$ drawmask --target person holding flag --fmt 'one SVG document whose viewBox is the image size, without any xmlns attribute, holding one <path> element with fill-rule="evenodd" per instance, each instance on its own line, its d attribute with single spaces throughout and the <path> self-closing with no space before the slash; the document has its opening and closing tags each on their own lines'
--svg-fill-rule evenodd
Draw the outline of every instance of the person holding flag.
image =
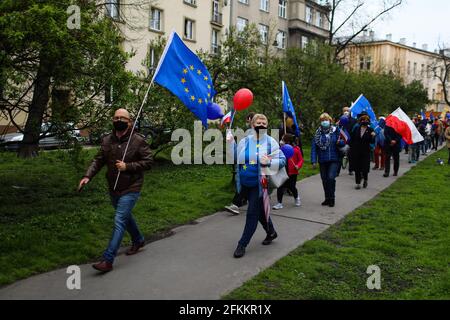
<svg viewBox="0 0 450 320">
<path fill-rule="evenodd" d="M 364 114 L 358 118 L 358 124 L 353 129 L 350 138 L 350 148 L 352 149 L 351 156 L 351 161 L 355 174 L 356 190 L 361 189 L 361 179 L 363 179 L 363 188 L 367 188 L 368 184 L 368 174 L 370 170 L 370 164 L 371 144 L 375 142 L 375 137 L 376 135 L 374 131 L 370 126 L 370 120 L 369 116 Z"/>
<path fill-rule="evenodd" d="M 385 172 L 383 177 L 389 177 L 390 171 L 390 158 L 393 157 L 394 161 L 394 176 L 398 176 L 399 164 L 399 154 L 401 150 L 401 143 L 402 139 L 409 145 L 423 141 L 423 138 L 412 121 L 404 112 L 401 108 L 398 108 L 386 118 L 386 126 L 384 131 L 385 135 L 385 147 L 386 153 Z"/>
<path fill-rule="evenodd" d="M 268 177 L 262 174 L 262 168 L 268 167 L 278 169 L 286 166 L 286 159 L 277 142 L 267 134 L 268 120 L 266 116 L 261 114 L 255 114 L 252 119 L 251 124 L 254 132 L 241 140 L 240 140 L 237 147 L 230 129 L 227 134 L 228 151 L 232 153 L 235 161 L 239 166 L 239 171 L 236 177 L 236 181 L 237 191 L 248 199 L 248 205 L 245 226 L 240 240 L 234 253 L 234 258 L 241 258 L 245 253 L 246 248 L 256 230 L 259 221 L 266 232 L 266 237 L 262 243 L 264 245 L 268 245 L 278 236 L 276 232 L 269 214 L 270 210 L 270 203 L 268 197 Z"/>
</svg>

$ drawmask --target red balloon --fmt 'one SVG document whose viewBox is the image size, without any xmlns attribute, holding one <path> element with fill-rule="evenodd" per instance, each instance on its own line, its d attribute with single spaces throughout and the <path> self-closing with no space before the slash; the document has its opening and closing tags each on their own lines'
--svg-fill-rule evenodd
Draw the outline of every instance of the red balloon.
<svg viewBox="0 0 450 320">
<path fill-rule="evenodd" d="M 243 89 L 238 90 L 234 96 L 233 100 L 234 104 L 234 109 L 237 111 L 243 110 L 247 108 L 252 104 L 253 100 L 253 93 L 248 89 L 247 88 L 243 88 Z"/>
</svg>

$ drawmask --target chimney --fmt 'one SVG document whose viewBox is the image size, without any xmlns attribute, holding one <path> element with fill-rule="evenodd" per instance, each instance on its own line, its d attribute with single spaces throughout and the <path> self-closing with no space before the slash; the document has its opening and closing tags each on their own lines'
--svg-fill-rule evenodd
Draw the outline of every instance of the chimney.
<svg viewBox="0 0 450 320">
<path fill-rule="evenodd" d="M 416 41 L 415 43 L 414 41 L 412 46 L 415 48 L 416 48 Z"/>
<path fill-rule="evenodd" d="M 422 46 L 422 50 L 427 51 L 428 51 L 428 44 L 423 44 Z"/>
<path fill-rule="evenodd" d="M 391 41 L 392 41 L 392 34 L 387 34 L 386 36 L 386 40 Z"/>
<path fill-rule="evenodd" d="M 405 45 L 406 45 L 406 38 L 401 38 L 400 40 L 400 44 Z"/>
<path fill-rule="evenodd" d="M 374 31 L 370 31 L 369 34 L 370 40 L 373 41 L 374 41 L 375 36 L 375 32 Z"/>
</svg>

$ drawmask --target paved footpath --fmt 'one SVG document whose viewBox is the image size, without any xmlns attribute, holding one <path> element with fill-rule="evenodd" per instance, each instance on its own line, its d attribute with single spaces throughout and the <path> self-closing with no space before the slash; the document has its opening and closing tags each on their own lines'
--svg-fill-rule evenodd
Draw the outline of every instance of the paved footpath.
<svg viewBox="0 0 450 320">
<path fill-rule="evenodd" d="M 395 181 L 396 177 L 382 178 L 383 171 L 371 171 L 369 175 L 369 185 L 367 189 L 355 190 L 354 176 L 349 176 L 346 169 L 337 180 L 336 208 L 324 207 L 319 204 L 323 201 L 323 191 L 320 177 L 316 175 L 303 180 L 297 184 L 302 200 L 302 207 L 294 207 L 293 198 L 289 196 L 284 197 L 285 208 L 278 211 L 272 211 L 272 218 L 279 236 L 269 247 L 261 244 L 265 236 L 263 229 L 259 226 L 243 258 L 236 259 L 232 256 L 243 229 L 245 221 L 245 210 L 238 217 L 225 212 L 221 212 L 199 219 L 198 223 L 175 228 L 173 236 L 147 244 L 140 253 L 133 256 L 119 255 L 116 260 L 113 271 L 102 275 L 96 272 L 89 264 L 81 266 L 81 290 L 68 290 L 66 286 L 67 275 L 66 268 L 31 277 L 0 289 L 0 299 L 171 299 L 218 299 L 270 266 L 296 248 L 319 234 L 343 218 L 349 213 L 372 198 Z M 407 163 L 407 155 L 401 154 L 399 177 L 413 166 Z M 272 203 L 276 200 L 276 193 L 272 193 Z"/>
</svg>

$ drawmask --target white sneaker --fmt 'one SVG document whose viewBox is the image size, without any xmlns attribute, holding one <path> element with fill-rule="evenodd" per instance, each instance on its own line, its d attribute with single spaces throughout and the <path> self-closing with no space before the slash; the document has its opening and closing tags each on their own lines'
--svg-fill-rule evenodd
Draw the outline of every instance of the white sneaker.
<svg viewBox="0 0 450 320">
<path fill-rule="evenodd" d="M 225 209 L 230 212 L 234 214 L 234 215 L 238 215 L 240 213 L 239 208 L 239 207 L 233 204 L 232 204 L 228 206 L 225 206 Z"/>
<path fill-rule="evenodd" d="M 283 209 L 283 207 L 282 203 L 278 203 L 272 207 L 274 208 L 272 209 L 276 210 Z"/>
<path fill-rule="evenodd" d="M 301 206 L 301 202 L 300 197 L 299 197 L 295 199 L 295 205 L 296 207 L 300 207 Z"/>
</svg>

